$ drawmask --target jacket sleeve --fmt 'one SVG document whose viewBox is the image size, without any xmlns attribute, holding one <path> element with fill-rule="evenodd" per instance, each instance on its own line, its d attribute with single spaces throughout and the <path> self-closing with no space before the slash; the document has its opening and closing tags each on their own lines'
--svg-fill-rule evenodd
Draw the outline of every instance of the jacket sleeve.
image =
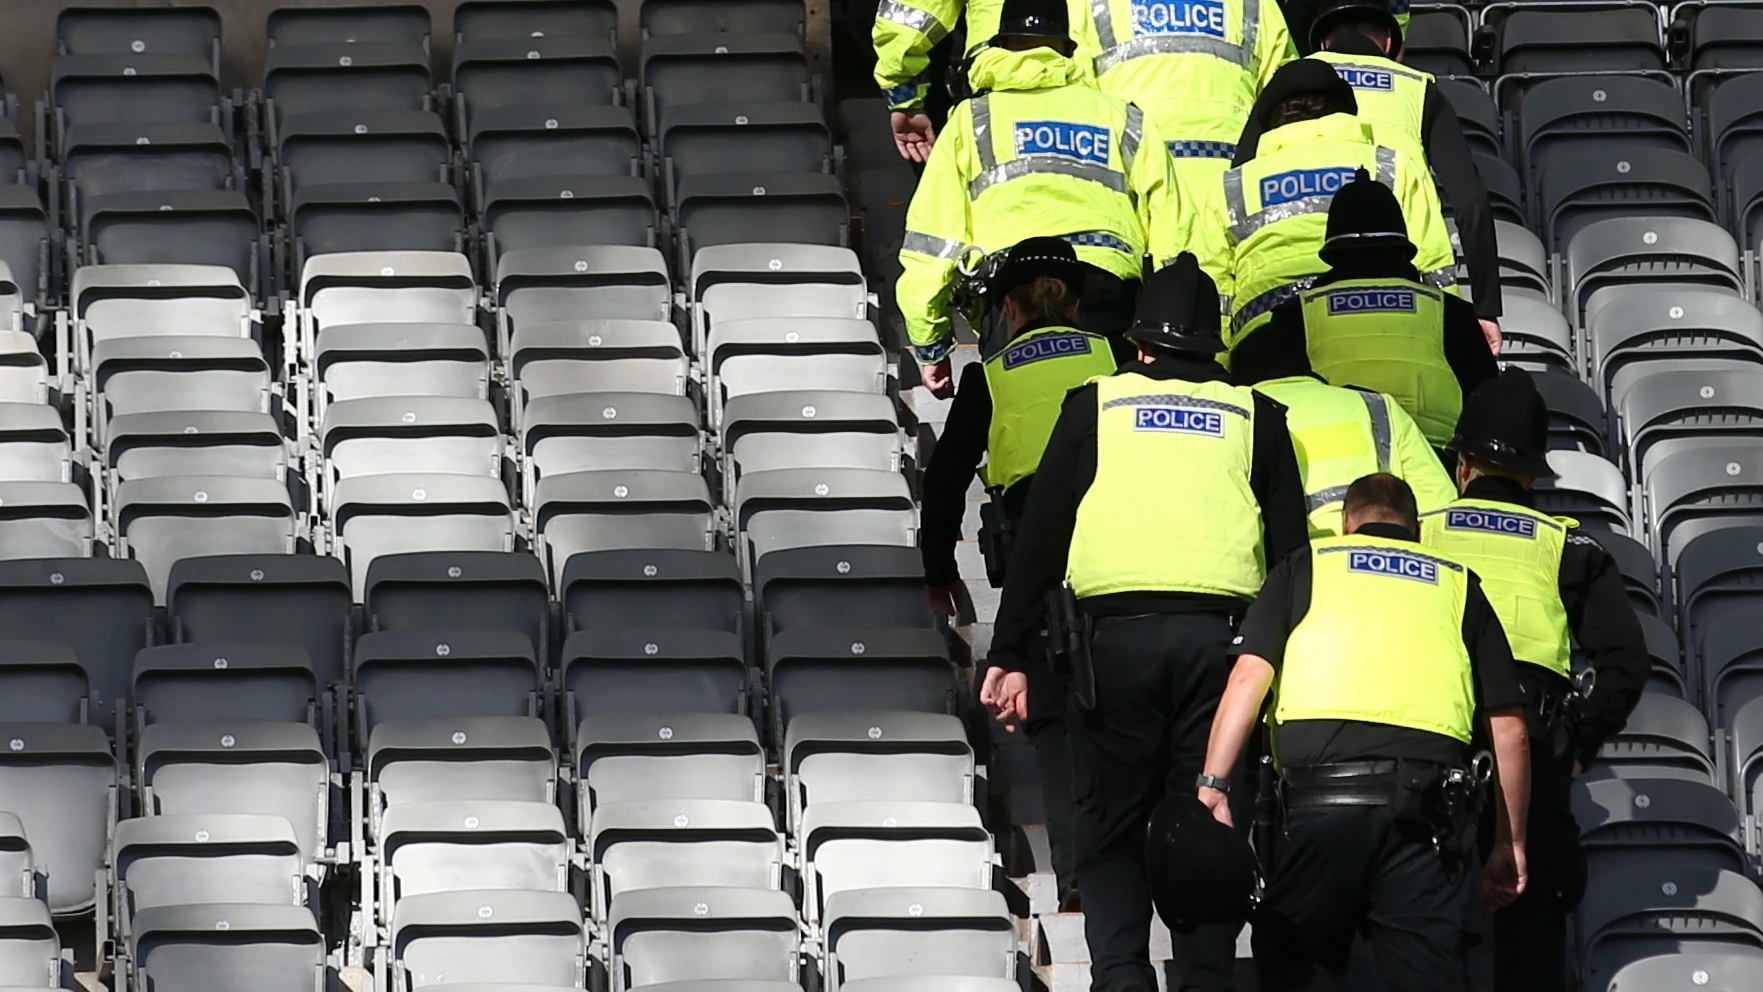
<svg viewBox="0 0 1763 992">
<path fill-rule="evenodd" d="M 1450 204 L 1457 227 L 1477 315 L 1489 319 L 1497 318 L 1502 312 L 1497 244 L 1488 193 L 1475 165 L 1454 108 L 1434 84 L 1429 84 L 1425 95 L 1423 146 L 1443 197 Z"/>
<path fill-rule="evenodd" d="M 892 110 L 922 109 L 930 82 L 928 75 L 931 50 L 951 32 L 962 11 L 960 0 L 881 0 L 872 31 L 872 40 L 876 55 L 875 78 Z"/>
<path fill-rule="evenodd" d="M 927 586 L 949 585 L 960 579 L 954 550 L 960 539 L 967 493 L 986 450 L 992 413 L 989 389 L 982 365 L 976 362 L 965 367 L 945 422 L 923 476 L 919 538 Z"/>
<path fill-rule="evenodd" d="M 1458 493 L 1442 463 L 1417 424 L 1393 397 L 1384 395 L 1391 427 L 1391 470 L 1409 484 L 1414 493 L 1419 511 L 1425 513 L 1442 508 L 1456 499 Z"/>
<path fill-rule="evenodd" d="M 1142 119 L 1141 135 L 1128 184 L 1136 196 L 1138 216 L 1146 238 L 1146 251 L 1154 260 L 1173 259 L 1188 244 L 1195 221 L 1193 214 L 1196 205 L 1190 191 L 1183 191 L 1176 182 L 1166 142 L 1155 122 L 1146 114 Z"/>
<path fill-rule="evenodd" d="M 1257 92 L 1265 88 L 1279 68 L 1298 57 L 1298 52 L 1293 39 L 1281 4 L 1266 0 L 1259 5 L 1260 19 L 1255 56 L 1257 67 Z"/>
<path fill-rule="evenodd" d="M 1450 280 L 1443 288 L 1455 295 L 1456 254 L 1443 219 L 1442 206 L 1430 174 L 1424 169 L 1424 165 L 1405 158 L 1398 167 L 1396 192 L 1403 208 L 1410 239 L 1418 249 L 1413 264 L 1425 280 L 1435 285 L 1444 280 Z"/>
<path fill-rule="evenodd" d="M 1645 646 L 1645 636 L 1625 591 L 1621 572 L 1613 557 L 1592 538 L 1574 529 L 1568 533 L 1562 556 L 1559 579 L 1560 590 L 1574 639 L 1586 656 L 1595 676 L 1574 741 L 1574 755 L 1583 765 L 1590 765 L 1604 742 L 1622 730 L 1645 688 L 1651 673 L 1651 661 Z"/>
<path fill-rule="evenodd" d="M 1308 516 L 1301 474 L 1285 415 L 1285 408 L 1267 396 L 1255 392 L 1255 421 L 1250 486 L 1261 510 L 1264 561 L 1278 561 L 1309 544 Z"/>
<path fill-rule="evenodd" d="M 922 362 L 940 361 L 955 345 L 948 312 L 959 258 L 970 242 L 971 230 L 967 189 L 972 136 L 968 105 L 965 101 L 951 113 L 943 134 L 931 152 L 907 212 L 906 229 L 899 257 L 902 270 L 896 285 L 896 296 L 916 358 Z"/>
<path fill-rule="evenodd" d="M 1216 180 L 1197 190 L 1192 188 L 1185 190 L 1191 205 L 1191 219 L 1183 233 L 1185 243 L 1177 246 L 1177 251 L 1165 255 L 1160 252 L 1153 256 L 1158 268 L 1168 265 L 1182 249 L 1194 252 L 1202 269 L 1215 283 L 1223 312 L 1228 315 L 1234 290 L 1234 243 L 1230 235 L 1230 222 L 1221 180 Z"/>
</svg>

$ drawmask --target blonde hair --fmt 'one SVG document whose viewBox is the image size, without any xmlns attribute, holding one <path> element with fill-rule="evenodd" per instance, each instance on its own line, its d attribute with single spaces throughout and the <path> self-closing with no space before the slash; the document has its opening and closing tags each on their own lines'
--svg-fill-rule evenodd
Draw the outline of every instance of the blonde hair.
<svg viewBox="0 0 1763 992">
<path fill-rule="evenodd" d="M 1026 284 L 1014 288 L 1007 295 L 1029 319 L 1050 322 L 1068 322 L 1075 318 L 1080 304 L 1080 298 L 1064 281 L 1056 277 L 1043 275 Z"/>
</svg>

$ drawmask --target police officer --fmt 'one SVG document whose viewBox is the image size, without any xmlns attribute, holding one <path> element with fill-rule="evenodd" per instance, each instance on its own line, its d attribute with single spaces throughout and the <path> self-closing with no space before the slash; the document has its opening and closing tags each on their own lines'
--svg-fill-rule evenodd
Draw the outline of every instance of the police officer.
<svg viewBox="0 0 1763 992">
<path fill-rule="evenodd" d="M 1068 394 L 1032 487 L 1002 593 L 982 700 L 1007 723 L 1026 717 L 1030 690 L 1025 676 L 1048 594 L 1066 581 L 1089 637 L 1087 659 L 1074 658 L 1068 731 L 1075 779 L 1077 874 L 1091 959 L 1091 987 L 1099 992 L 1156 989 L 1149 953 L 1150 904 L 1144 859 L 1146 822 L 1163 795 L 1191 788 L 1227 668 L 1225 653 L 1235 620 L 1259 587 L 1265 561 L 1303 546 L 1307 536 L 1302 487 L 1283 412 L 1274 401 L 1229 383 L 1213 357 L 1221 348 L 1218 295 L 1191 253 L 1148 278 L 1131 335 L 1140 346 L 1141 360 Z M 1170 988 L 1219 990 L 1232 988 L 1236 927 L 1214 926 L 1176 937 L 1175 958 L 1186 974 Z"/>
<path fill-rule="evenodd" d="M 1161 132 L 1136 108 L 1082 84 L 1063 8 L 1056 0 L 1006 0 L 997 37 L 974 61 L 970 77 L 976 91 L 986 91 L 957 107 L 928 161 L 908 211 L 896 296 L 926 387 L 943 396 L 952 385 L 948 354 L 954 344 L 947 307 L 960 271 L 978 269 L 977 259 L 1035 235 L 1062 236 L 1074 245 L 1078 258 L 1094 269 L 1083 288 L 1079 327 L 1099 333 L 1121 330 L 1130 320 L 1132 301 L 1148 245 L 1162 257 L 1187 239 L 1179 225 L 1181 207 Z"/>
<path fill-rule="evenodd" d="M 983 456 L 986 461 L 983 477 L 1001 521 L 987 520 L 999 533 L 981 534 L 989 571 L 1001 575 L 1008 551 L 1003 545 L 1004 533 L 1014 533 L 1033 477 L 1067 391 L 1092 378 L 1113 374 L 1116 367 L 1106 340 L 1071 328 L 1079 306 L 1074 286 L 1081 285 L 1087 270 L 1064 239 L 1031 238 L 1013 247 L 986 292 L 1000 303 L 1011 340 L 996 356 L 967 367 L 924 475 L 920 538 L 931 608 L 951 618 L 957 613 L 959 575 L 954 548 L 960 538 L 967 491 Z M 1026 659 L 1032 710 L 1025 724 L 1041 772 L 1048 838 L 1061 906 L 1074 906 L 1070 761 L 1064 725 L 1065 681 L 1051 671 L 1043 650 Z"/>
<path fill-rule="evenodd" d="M 1413 263 L 1416 248 L 1403 229 L 1403 212 L 1395 197 L 1381 184 L 1362 177 L 1342 188 L 1330 208 L 1320 258 L 1329 268 L 1301 294 L 1275 308 L 1265 329 L 1278 332 L 1268 348 L 1290 348 L 1303 339 L 1311 368 L 1329 383 L 1371 389 L 1393 396 L 1415 420 L 1432 446 L 1442 448 L 1453 435 L 1463 396 L 1499 371 L 1470 304 L 1425 283 Z"/>
<path fill-rule="evenodd" d="M 1317 52 L 1317 43 L 1314 39 L 1317 34 L 1316 23 L 1332 7 L 1332 0 L 1283 0 L 1282 4 L 1288 23 L 1299 46 L 1301 55 L 1308 56 Z M 1409 0 L 1389 0 L 1387 10 L 1392 17 L 1400 37 L 1406 34 L 1411 20 L 1411 5 Z"/>
<path fill-rule="evenodd" d="M 1495 988 L 1500 992 L 1562 989 L 1567 985 L 1566 920 L 1583 893 L 1585 867 L 1569 796 L 1571 778 L 1593 761 L 1602 743 L 1625 725 L 1647 682 L 1651 663 L 1615 559 L 1570 519 L 1551 517 L 1532 508 L 1531 488 L 1537 478 L 1552 475 L 1546 460 L 1548 412 L 1528 373 L 1511 367 L 1470 395 L 1451 448 L 1459 457 L 1456 474 L 1464 498 L 1423 518 L 1424 544 L 1475 569 L 1512 645 L 1533 745 L 1530 845 L 1533 884 L 1523 896 L 1495 914 Z M 1590 692 L 1579 695 L 1572 681 L 1572 645 L 1576 643 L 1590 662 Z"/>
<path fill-rule="evenodd" d="M 1273 567 L 1231 651 L 1238 656 L 1218 711 L 1197 793 L 1222 822 L 1232 823 L 1232 781 L 1270 691 L 1276 689 L 1269 720 L 1284 809 L 1284 828 L 1261 858 L 1268 875 L 1264 902 L 1254 922 L 1253 943 L 1261 990 L 1339 989 L 1357 931 L 1364 934 L 1387 992 L 1467 992 L 1463 933 L 1474 885 L 1474 853 L 1466 843 L 1480 770 L 1497 771 L 1497 834 L 1483 886 L 1505 899 L 1524 888 L 1528 746 L 1511 651 L 1474 573 L 1458 561 L 1419 549 L 1415 501 L 1405 482 L 1383 473 L 1354 481 L 1343 503 L 1343 536 L 1318 539 Z M 1471 757 L 1471 742 L 1485 723 L 1493 748 L 1493 767 Z"/>
<path fill-rule="evenodd" d="M 1417 424 L 1394 398 L 1374 391 L 1329 385 L 1309 366 L 1301 326 L 1264 327 L 1240 342 L 1231 356 L 1233 380 L 1279 401 L 1284 407 L 1304 483 L 1312 539 L 1340 534 L 1341 502 L 1351 481 L 1376 472 L 1388 472 L 1409 483 L 1422 510 L 1441 508 L 1456 497 L 1456 488 Z"/>
<path fill-rule="evenodd" d="M 1228 241 L 1232 272 L 1230 346 L 1264 323 L 1273 308 L 1294 296 L 1325 268 L 1317 254 L 1324 240 L 1327 211 L 1334 195 L 1362 169 L 1393 190 L 1402 209 L 1411 241 L 1419 247 L 1424 278 L 1441 285 L 1455 283 L 1455 257 L 1434 186 L 1425 166 L 1400 149 L 1377 144 L 1369 126 L 1353 116 L 1357 107 L 1351 87 L 1324 63 L 1302 59 L 1283 66 L 1257 102 L 1256 117 L 1265 130 L 1255 156 L 1228 170 L 1211 196 L 1206 217 L 1195 230 L 1198 235 L 1221 235 Z"/>
</svg>

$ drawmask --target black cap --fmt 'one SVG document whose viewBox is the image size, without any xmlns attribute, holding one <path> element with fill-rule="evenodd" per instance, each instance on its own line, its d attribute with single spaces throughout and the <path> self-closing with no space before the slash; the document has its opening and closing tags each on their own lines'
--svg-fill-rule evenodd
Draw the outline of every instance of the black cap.
<svg viewBox="0 0 1763 992">
<path fill-rule="evenodd" d="M 1150 348 L 1208 356 L 1224 351 L 1220 302 L 1215 283 L 1200 267 L 1194 253 L 1182 252 L 1174 261 L 1145 279 L 1138 296 L 1134 323 L 1125 334 L 1128 338 Z"/>
<path fill-rule="evenodd" d="M 1412 260 L 1417 250 L 1406 234 L 1406 220 L 1401 207 L 1393 192 L 1361 167 L 1353 181 L 1342 186 L 1330 203 L 1324 244 L 1319 251 L 1320 260 L 1332 267 L 1362 250 L 1375 249 L 1401 254 L 1404 260 Z"/>
<path fill-rule="evenodd" d="M 1341 78 L 1331 64 L 1316 59 L 1302 58 L 1287 63 L 1275 73 L 1257 99 L 1255 112 L 1264 129 L 1269 127 L 1274 112 L 1280 103 L 1293 97 L 1316 94 L 1328 97 L 1345 106 L 1345 112 L 1357 114 L 1357 100 L 1351 85 Z"/>
<path fill-rule="evenodd" d="M 1549 412 L 1529 373 L 1517 367 L 1508 367 L 1495 377 L 1484 381 L 1464 400 L 1455 435 L 1446 450 L 1482 460 L 1509 471 L 1536 477 L 1551 477 L 1555 474 L 1547 462 Z"/>
<path fill-rule="evenodd" d="M 1078 259 L 1072 246 L 1061 237 L 1036 237 L 1027 239 L 1008 249 L 999 267 L 987 282 L 986 293 L 990 298 L 999 299 L 1012 290 L 1041 276 L 1052 276 L 1064 282 L 1075 295 L 1082 294 L 1090 267 Z"/>
<path fill-rule="evenodd" d="M 1001 10 L 999 22 L 994 38 L 1018 37 L 1037 38 L 1060 41 L 1070 41 L 1069 16 L 1065 0 L 1005 0 Z"/>
<path fill-rule="evenodd" d="M 1172 932 L 1187 933 L 1197 926 L 1245 922 L 1251 911 L 1257 883 L 1257 863 L 1246 836 L 1218 822 L 1207 808 L 1191 793 L 1176 793 L 1165 798 L 1152 813 L 1147 834 L 1146 863 L 1149 886 L 1156 911 Z"/>
<path fill-rule="evenodd" d="M 1396 53 L 1402 46 L 1402 34 L 1399 23 L 1385 0 L 1325 0 L 1311 24 L 1309 38 L 1311 50 L 1319 50 L 1325 37 L 1342 20 L 1368 21 L 1380 23 L 1390 32 L 1392 39 L 1391 52 Z"/>
</svg>

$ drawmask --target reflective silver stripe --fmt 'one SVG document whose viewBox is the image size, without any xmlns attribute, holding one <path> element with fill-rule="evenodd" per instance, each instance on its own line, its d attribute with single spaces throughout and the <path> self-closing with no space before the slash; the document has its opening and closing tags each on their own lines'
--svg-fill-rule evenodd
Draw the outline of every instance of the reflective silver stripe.
<svg viewBox="0 0 1763 992">
<path fill-rule="evenodd" d="M 1349 487 L 1344 485 L 1332 487 L 1305 496 L 1307 511 L 1313 513 L 1331 504 L 1344 500 Z"/>
<path fill-rule="evenodd" d="M 940 41 L 949 34 L 949 28 L 929 12 L 895 0 L 882 0 L 877 11 L 878 18 L 916 31 L 924 35 L 934 44 Z"/>
<path fill-rule="evenodd" d="M 1246 202 L 1243 190 L 1243 181 L 1241 167 L 1226 170 L 1223 177 L 1223 186 L 1233 235 L 1236 229 L 1246 224 L 1247 214 Z"/>
<path fill-rule="evenodd" d="M 1379 145 L 1376 151 L 1376 175 L 1377 181 L 1393 190 L 1395 186 L 1396 153 L 1394 149 Z"/>
<path fill-rule="evenodd" d="M 1128 103 L 1125 124 L 1120 147 L 1123 171 L 1130 176 L 1135 158 L 1142 136 L 1144 118 L 1142 110 L 1134 104 Z"/>
<path fill-rule="evenodd" d="M 1392 441 L 1389 414 L 1384 396 L 1375 392 L 1362 392 L 1361 396 L 1367 408 L 1379 472 L 1389 473 Z"/>
<path fill-rule="evenodd" d="M 987 189 L 994 185 L 1033 174 L 1045 174 L 1062 175 L 1095 182 L 1121 194 L 1127 194 L 1127 184 L 1123 174 L 1099 165 L 1084 163 L 1049 155 L 1031 155 L 1017 158 L 992 168 L 972 180 L 969 189 L 970 199 L 976 199 Z"/>
<path fill-rule="evenodd" d="M 1219 39 L 1198 36 L 1160 34 L 1139 36 L 1113 46 L 1104 46 L 1104 52 L 1096 58 L 1096 71 L 1099 76 L 1117 65 L 1134 59 L 1153 55 L 1176 54 L 1208 54 L 1245 68 L 1248 63 L 1244 48 Z"/>
<path fill-rule="evenodd" d="M 1246 408 L 1212 399 L 1180 394 L 1147 394 L 1145 395 L 1121 397 L 1105 401 L 1102 407 L 1104 411 L 1124 406 L 1157 405 L 1178 405 L 1187 407 L 1220 411 L 1234 414 L 1245 419 L 1250 419 L 1250 411 Z"/>
<path fill-rule="evenodd" d="M 1239 243 L 1266 226 L 1298 216 L 1320 213 L 1326 214 L 1333 200 L 1333 194 L 1316 194 L 1266 208 L 1238 223 L 1233 216 L 1232 234 Z"/>
<path fill-rule="evenodd" d="M 989 109 L 989 95 L 983 94 L 969 101 L 976 150 L 980 161 L 982 172 L 988 172 L 996 168 L 995 152 L 992 144 L 991 125 Z"/>
<path fill-rule="evenodd" d="M 1091 4 L 1093 21 L 1098 33 L 1099 45 L 1104 52 L 1114 47 L 1116 42 L 1113 26 L 1110 0 L 1091 0 Z M 1098 60 L 1097 72 L 1102 71 Z"/>
<path fill-rule="evenodd" d="M 1242 54 L 1241 66 L 1249 70 L 1255 62 L 1259 15 L 1259 0 L 1244 0 L 1242 5 L 1243 19 L 1243 28 L 1241 48 Z"/>
<path fill-rule="evenodd" d="M 908 230 L 905 234 L 901 246 L 902 250 L 944 259 L 958 258 L 967 247 L 957 241 Z"/>
</svg>

